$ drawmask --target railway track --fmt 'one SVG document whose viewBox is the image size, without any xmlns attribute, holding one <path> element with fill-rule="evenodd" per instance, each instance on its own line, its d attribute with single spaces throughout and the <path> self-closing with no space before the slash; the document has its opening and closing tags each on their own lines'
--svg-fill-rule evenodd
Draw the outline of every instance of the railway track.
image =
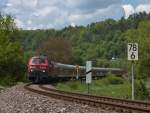
<svg viewBox="0 0 150 113">
<path fill-rule="evenodd" d="M 43 85 L 39 85 L 35 87 L 32 87 L 32 84 L 28 84 L 24 86 L 24 88 L 30 91 L 47 96 L 52 97 L 59 99 L 67 100 L 68 101 L 72 101 L 97 107 L 107 108 L 118 111 L 122 113 L 122 112 L 137 113 L 150 113 L 150 103 L 148 103 L 140 101 L 134 101 L 125 99 L 121 99 L 109 97 L 99 96 L 94 96 L 85 94 L 75 93 L 70 92 L 62 91 L 49 87 L 47 87 Z"/>
</svg>

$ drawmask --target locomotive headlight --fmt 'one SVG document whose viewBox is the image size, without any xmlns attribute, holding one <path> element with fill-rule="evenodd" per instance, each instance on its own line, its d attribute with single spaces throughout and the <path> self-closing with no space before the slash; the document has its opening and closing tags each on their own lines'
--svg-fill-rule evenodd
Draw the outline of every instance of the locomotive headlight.
<svg viewBox="0 0 150 113">
<path fill-rule="evenodd" d="M 45 70 L 42 71 L 45 72 Z"/>
</svg>

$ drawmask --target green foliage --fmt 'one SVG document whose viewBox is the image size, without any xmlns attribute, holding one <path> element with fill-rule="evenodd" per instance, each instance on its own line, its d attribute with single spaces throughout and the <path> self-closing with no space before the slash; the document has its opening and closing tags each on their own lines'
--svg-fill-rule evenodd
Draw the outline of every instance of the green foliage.
<svg viewBox="0 0 150 113">
<path fill-rule="evenodd" d="M 11 78 L 12 80 L 13 81 L 22 79 L 21 78 L 21 74 L 24 73 L 24 66 L 22 61 L 23 57 L 23 52 L 21 48 L 21 46 L 19 42 L 18 32 L 14 25 L 15 25 L 13 21 L 12 17 L 8 16 L 2 16 L 1 14 L 0 19 L 0 24 L 1 22 L 0 29 L 0 78 L 4 78 L 0 80 L 3 85 L 5 81 L 9 86 L 9 82 L 8 84 L 9 81 L 11 85 Z M 5 76 L 7 77 L 4 77 Z M 8 78 L 8 81 L 7 80 Z"/>
<path fill-rule="evenodd" d="M 124 82 L 124 80 L 120 77 L 118 77 L 114 75 L 109 72 L 107 75 L 108 76 L 104 79 L 106 79 L 106 83 L 111 84 L 115 84 L 113 85 L 118 84 L 123 84 Z"/>
<path fill-rule="evenodd" d="M 83 65 L 86 60 L 95 60 L 104 59 L 108 61 L 112 59 L 112 57 L 116 58 L 117 59 L 126 59 L 126 51 L 127 37 L 126 32 L 129 30 L 138 30 L 136 29 L 140 27 L 138 26 L 143 26 L 142 23 L 143 20 L 148 19 L 146 20 L 150 19 L 150 14 L 142 13 L 138 13 L 140 14 L 135 14 L 130 16 L 128 19 L 122 18 L 120 20 L 116 21 L 112 19 L 110 19 L 100 22 L 92 23 L 90 24 L 86 27 L 80 26 L 72 27 L 70 26 L 60 30 L 48 29 L 50 30 L 31 30 L 25 31 L 27 30 L 21 30 L 20 32 L 22 39 L 21 37 L 21 42 L 23 46 L 25 51 L 32 51 L 32 54 L 34 54 L 35 50 L 40 47 L 43 43 L 44 42 L 53 37 L 62 37 L 71 42 L 72 47 L 73 59 L 72 59 L 74 64 L 78 63 Z M 147 27 L 142 27 L 148 30 L 146 32 L 147 35 L 149 31 L 148 24 Z M 137 35 L 139 34 L 137 33 L 133 33 Z M 145 20 L 143 24 L 146 22 Z M 122 66 L 120 67 L 124 67 L 126 66 Z M 110 66 L 112 65 L 107 64 Z"/>
<path fill-rule="evenodd" d="M 128 30 L 126 34 L 126 35 L 128 38 L 128 42 L 137 42 L 139 45 L 139 61 L 137 63 L 137 72 L 136 72 L 138 76 L 139 79 L 144 78 L 150 77 L 149 74 L 150 76 L 150 45 L 149 47 L 150 41 L 150 30 L 149 32 L 150 26 L 150 20 L 144 20 L 140 22 L 137 29 Z"/>
<path fill-rule="evenodd" d="M 98 59 L 97 62 L 97 66 L 104 67 L 109 67 L 110 65 L 110 61 L 109 61 L 105 59 Z"/>
<path fill-rule="evenodd" d="M 16 84 L 16 82 L 15 78 L 9 75 L 5 75 L 4 77 L 0 77 L 0 85 L 5 86 L 11 86 Z"/>
<path fill-rule="evenodd" d="M 135 82 L 135 98 L 141 100 L 145 100 L 146 98 L 146 100 L 150 99 L 150 94 L 148 93 L 150 93 L 147 88 L 145 84 L 142 80 L 139 80 Z"/>
<path fill-rule="evenodd" d="M 128 68 L 128 63 L 126 62 L 127 52 L 126 48 L 127 42 L 139 42 L 139 60 L 137 64 L 137 72 L 138 78 L 145 78 L 149 77 L 150 73 L 150 45 L 149 47 L 150 41 L 150 14 L 142 13 L 138 14 L 132 14 L 127 20 L 123 17 L 119 20 L 108 19 L 104 21 L 89 24 L 85 27 L 81 26 L 72 27 L 70 26 L 60 30 L 49 29 L 47 30 L 21 30 L 23 29 L 17 30 L 15 25 L 14 20 L 11 16 L 7 15 L 6 16 L 0 15 L 0 76 L 4 76 L 6 74 L 16 78 L 16 80 L 22 80 L 21 76 L 25 71 L 25 66 L 30 56 L 35 55 L 36 50 L 38 50 L 44 44 L 49 40 L 55 37 L 62 37 L 63 39 L 68 41 L 70 46 L 62 46 L 70 50 L 65 53 L 67 56 L 64 55 L 60 50 L 57 50 L 61 52 L 60 53 L 57 58 L 63 57 L 61 61 L 69 63 L 74 64 L 84 65 L 85 61 L 92 60 L 96 61 L 96 66 L 105 67 L 115 67 Z M 50 45 L 46 44 L 51 48 L 53 46 L 60 46 L 49 42 Z M 48 51 L 49 55 L 52 53 Z M 111 59 L 115 57 L 115 60 Z M 49 50 L 52 51 L 54 50 Z"/>
</svg>

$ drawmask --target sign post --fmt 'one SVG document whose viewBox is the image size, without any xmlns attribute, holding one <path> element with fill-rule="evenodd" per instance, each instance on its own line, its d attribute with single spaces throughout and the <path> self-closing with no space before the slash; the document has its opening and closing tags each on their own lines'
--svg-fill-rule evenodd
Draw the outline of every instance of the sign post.
<svg viewBox="0 0 150 113">
<path fill-rule="evenodd" d="M 92 78 L 92 61 L 87 61 L 86 64 L 86 83 L 88 86 L 88 95 L 89 93 L 89 89 Z"/>
<path fill-rule="evenodd" d="M 138 43 L 128 43 L 128 60 L 131 61 L 132 61 L 132 65 L 131 69 L 132 73 L 131 71 L 132 77 L 132 100 L 134 100 L 134 61 L 137 60 L 138 60 Z"/>
<path fill-rule="evenodd" d="M 80 69 L 79 65 L 76 65 L 76 75 L 77 73 L 76 77 L 77 81 L 79 78 L 79 67 Z"/>
</svg>

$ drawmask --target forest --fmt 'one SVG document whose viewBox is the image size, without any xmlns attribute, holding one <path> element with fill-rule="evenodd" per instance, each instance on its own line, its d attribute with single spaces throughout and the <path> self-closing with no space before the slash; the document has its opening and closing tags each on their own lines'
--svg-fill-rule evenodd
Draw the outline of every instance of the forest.
<svg viewBox="0 0 150 113">
<path fill-rule="evenodd" d="M 85 61 L 89 60 L 93 61 L 94 66 L 105 67 L 119 67 L 128 70 L 130 62 L 127 61 L 127 42 L 137 42 L 139 45 L 139 59 L 136 63 L 136 68 L 137 78 L 142 79 L 149 77 L 150 73 L 150 28 L 150 14 L 140 13 L 131 15 L 126 19 L 123 17 L 119 20 L 108 19 L 104 21 L 97 22 L 88 24 L 87 26 L 79 26 L 71 27 L 73 26 L 68 26 L 62 29 L 47 29 L 27 30 L 21 29 L 16 26 L 14 22 L 14 18 L 8 15 L 0 15 L 0 78 L 4 80 L 0 84 L 6 83 L 9 79 L 13 81 L 18 81 L 23 79 L 26 72 L 26 65 L 29 58 L 34 55 L 46 55 L 53 61 L 71 64 L 85 65 Z"/>
<path fill-rule="evenodd" d="M 123 17 L 119 20 L 108 19 L 104 21 L 89 24 L 86 27 L 82 26 L 74 26 L 76 27 L 69 26 L 59 30 L 51 29 L 43 30 L 37 29 L 39 30 L 20 30 L 21 42 L 23 47 L 25 59 L 32 55 L 39 54 L 45 54 L 49 56 L 51 60 L 58 62 L 73 64 L 85 65 L 85 61 L 92 60 L 95 66 L 104 67 L 118 67 L 127 69 L 129 68 L 127 60 L 127 42 L 135 42 L 139 43 L 139 60 L 137 63 L 137 73 L 143 74 L 143 76 L 148 76 L 150 72 L 149 70 L 150 62 L 150 45 L 149 47 L 150 39 L 150 14 L 142 13 L 134 14 L 130 16 L 126 19 Z"/>
</svg>

